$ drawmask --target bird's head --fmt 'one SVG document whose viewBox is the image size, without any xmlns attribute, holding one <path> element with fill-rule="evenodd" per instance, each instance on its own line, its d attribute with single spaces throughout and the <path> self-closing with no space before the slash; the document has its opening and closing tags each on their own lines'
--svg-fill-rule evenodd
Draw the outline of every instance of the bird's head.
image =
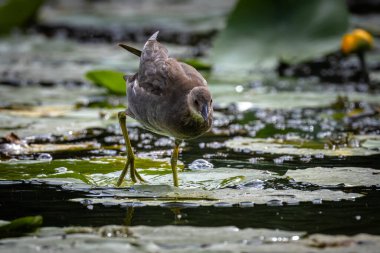
<svg viewBox="0 0 380 253">
<path fill-rule="evenodd" d="M 207 87 L 205 86 L 199 86 L 194 88 L 190 91 L 190 92 L 187 99 L 191 112 L 198 118 L 203 120 L 207 122 L 209 122 L 210 118 L 212 118 L 213 111 L 212 104 L 212 98 L 210 93 Z"/>
</svg>

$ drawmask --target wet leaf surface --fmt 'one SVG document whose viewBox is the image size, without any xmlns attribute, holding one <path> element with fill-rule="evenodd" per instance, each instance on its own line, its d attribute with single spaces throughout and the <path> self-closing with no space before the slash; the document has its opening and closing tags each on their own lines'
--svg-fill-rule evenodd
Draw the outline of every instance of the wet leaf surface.
<svg viewBox="0 0 380 253">
<path fill-rule="evenodd" d="M 343 185 L 347 187 L 354 187 L 363 186 L 367 187 L 376 186 L 378 187 L 380 183 L 380 175 L 379 170 L 367 168 L 351 167 L 334 167 L 330 168 L 317 167 L 301 170 L 290 170 L 284 175 L 290 177 L 296 181 L 301 182 L 309 183 L 326 186 L 334 186 Z"/>
</svg>

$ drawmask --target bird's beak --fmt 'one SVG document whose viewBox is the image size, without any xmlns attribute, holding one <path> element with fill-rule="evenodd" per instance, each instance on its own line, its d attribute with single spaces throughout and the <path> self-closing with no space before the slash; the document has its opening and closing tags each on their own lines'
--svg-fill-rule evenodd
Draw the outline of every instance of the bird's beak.
<svg viewBox="0 0 380 253">
<path fill-rule="evenodd" d="M 201 109 L 201 114 L 204 120 L 207 121 L 208 121 L 208 115 L 209 109 L 207 104 L 204 104 Z"/>
</svg>

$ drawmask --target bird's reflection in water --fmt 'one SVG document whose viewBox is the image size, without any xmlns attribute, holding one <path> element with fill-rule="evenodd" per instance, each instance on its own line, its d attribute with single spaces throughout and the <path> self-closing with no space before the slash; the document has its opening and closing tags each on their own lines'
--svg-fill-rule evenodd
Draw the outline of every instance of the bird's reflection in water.
<svg viewBox="0 0 380 253">
<path fill-rule="evenodd" d="M 169 208 L 169 209 L 174 215 L 173 225 L 183 225 L 188 223 L 189 221 L 186 219 L 187 215 L 186 213 L 180 211 L 187 208 L 177 207 L 172 207 L 174 208 Z M 133 216 L 135 211 L 135 207 L 131 206 L 130 205 L 127 209 L 125 220 L 124 224 L 126 225 L 124 226 L 132 226 Z"/>
</svg>

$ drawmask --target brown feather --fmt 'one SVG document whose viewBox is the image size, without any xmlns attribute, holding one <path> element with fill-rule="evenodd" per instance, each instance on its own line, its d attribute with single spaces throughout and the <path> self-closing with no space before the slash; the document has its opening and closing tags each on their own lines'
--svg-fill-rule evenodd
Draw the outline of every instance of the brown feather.
<svg viewBox="0 0 380 253">
<path fill-rule="evenodd" d="M 140 64 L 138 73 L 132 78 L 127 78 L 127 90 L 128 114 L 131 115 L 150 131 L 167 136 L 172 136 L 178 139 L 187 139 L 197 137 L 210 129 L 212 122 L 212 116 L 211 95 L 207 87 L 207 83 L 200 73 L 192 67 L 173 58 L 169 58 L 168 51 L 163 45 L 156 41 L 158 31 L 146 42 L 140 55 Z M 209 117 L 205 122 L 197 111 L 201 110 L 195 106 L 195 100 L 205 106 L 209 107 Z M 121 46 L 129 51 L 126 47 Z"/>
</svg>

